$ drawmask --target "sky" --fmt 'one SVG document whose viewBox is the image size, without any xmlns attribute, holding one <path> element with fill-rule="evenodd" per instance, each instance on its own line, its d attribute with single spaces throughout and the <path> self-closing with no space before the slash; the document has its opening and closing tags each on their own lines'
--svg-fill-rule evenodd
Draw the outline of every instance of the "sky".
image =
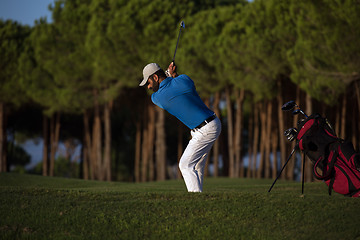
<svg viewBox="0 0 360 240">
<path fill-rule="evenodd" d="M 42 17 L 46 17 L 47 22 L 51 22 L 51 13 L 48 9 L 49 5 L 54 3 L 54 0 L 0 0 L 0 17 L 2 20 L 6 20 L 10 19 L 16 21 L 21 24 L 24 25 L 34 26 L 34 22 Z"/>
</svg>

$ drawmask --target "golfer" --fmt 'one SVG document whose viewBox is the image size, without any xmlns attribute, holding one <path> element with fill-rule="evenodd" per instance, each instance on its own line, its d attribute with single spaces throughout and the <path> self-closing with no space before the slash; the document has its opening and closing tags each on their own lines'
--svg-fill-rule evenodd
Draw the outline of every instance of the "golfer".
<svg viewBox="0 0 360 240">
<path fill-rule="evenodd" d="M 190 129 L 192 138 L 189 142 L 179 162 L 179 167 L 185 182 L 188 192 L 202 192 L 203 188 L 203 177 L 206 160 L 209 152 L 215 141 L 221 133 L 221 122 L 214 113 L 203 102 L 196 91 L 194 83 L 190 77 L 184 74 L 178 76 L 176 72 L 176 67 L 172 61 L 169 66 L 166 73 L 161 69 L 159 65 L 155 63 L 151 63 L 145 66 L 143 70 L 143 79 L 139 86 L 145 86 L 154 91 L 151 97 L 153 103 L 176 117 Z"/>
</svg>

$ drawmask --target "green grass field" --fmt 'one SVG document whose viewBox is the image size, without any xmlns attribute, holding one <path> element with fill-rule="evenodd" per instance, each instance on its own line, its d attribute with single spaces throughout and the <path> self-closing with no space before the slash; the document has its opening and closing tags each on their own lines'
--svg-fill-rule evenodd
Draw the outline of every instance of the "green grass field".
<svg viewBox="0 0 360 240">
<path fill-rule="evenodd" d="M 320 182 L 305 184 L 305 194 L 301 196 L 301 183 L 278 181 L 272 191 L 268 193 L 272 180 L 265 180 L 214 178 L 205 178 L 204 193 L 187 193 L 183 180 L 177 180 L 136 184 L 128 183 L 89 181 L 3 173 L 0 176 L 0 239 L 158 239 L 304 239 L 360 239 L 360 199 L 348 198 L 335 193 L 330 197 L 327 193 L 327 186 Z"/>
</svg>

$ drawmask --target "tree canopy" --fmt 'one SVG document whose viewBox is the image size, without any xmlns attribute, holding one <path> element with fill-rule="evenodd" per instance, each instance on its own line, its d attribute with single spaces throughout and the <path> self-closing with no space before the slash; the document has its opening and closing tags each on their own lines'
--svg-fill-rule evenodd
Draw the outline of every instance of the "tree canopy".
<svg viewBox="0 0 360 240">
<path fill-rule="evenodd" d="M 17 23 L 10 20 L 4 21 L 0 19 L 0 70 L 0 102 L 14 104 L 18 106 L 22 104 L 26 100 L 26 96 L 22 90 L 20 86 L 18 68 L 18 62 L 21 54 L 25 48 L 25 41 L 28 36 L 30 32 L 29 27 L 23 26 Z"/>
<path fill-rule="evenodd" d="M 272 0 L 198 0 L 194 1 L 132 0 L 57 0 L 51 5 L 52 23 L 40 18 L 33 27 L 23 26 L 11 20 L 0 20 L 0 106 L 24 106 L 25 102 L 36 103 L 47 117 L 58 113 L 84 116 L 84 131 L 87 144 L 98 147 L 97 155 L 101 157 L 103 144 L 100 140 L 105 135 L 111 139 L 111 135 L 100 131 L 105 126 L 110 131 L 110 109 L 115 105 L 117 117 L 129 114 L 134 122 L 128 123 L 127 128 L 146 129 L 149 118 L 154 120 L 144 88 L 138 88 L 144 65 L 156 61 L 165 70 L 172 59 L 177 41 L 181 20 L 187 25 L 182 31 L 175 61 L 179 72 L 187 74 L 194 80 L 198 91 L 203 98 L 214 99 L 222 104 L 222 109 L 229 110 L 224 118 L 241 118 L 230 113 L 230 109 L 239 109 L 243 102 L 245 91 L 250 103 L 278 101 L 277 96 L 285 93 L 278 83 L 283 81 L 302 90 L 308 96 L 332 106 L 354 85 L 353 96 L 360 96 L 359 84 L 360 80 L 360 46 L 358 42 L 360 35 L 360 5 L 358 0 L 280 1 Z M 134 134 L 130 131 L 123 134 L 128 142 L 132 140 Z M 94 138 L 90 138 L 91 125 L 96 122 L 91 132 L 99 141 L 96 146 Z M 254 119 L 248 120 L 250 124 L 256 125 L 258 115 L 254 114 Z M 225 105 L 224 101 L 231 102 L 235 97 L 238 102 Z M 0 128 L 6 128 L 5 123 L 1 118 Z M 138 131 L 138 139 L 147 134 Z M 134 109 L 144 112 L 128 114 Z M 2 131 L 2 136 L 5 140 L 6 131 Z M 236 125 L 241 126 L 242 122 L 238 120 Z M 269 104 L 268 113 L 272 111 Z M 222 94 L 225 88 L 226 97 Z M 0 118 L 4 115 L 1 109 Z"/>
<path fill-rule="evenodd" d="M 46 101 L 40 98 L 39 102 L 47 102 L 50 108 L 58 109 L 63 108 L 70 111 L 91 106 L 92 91 L 96 89 L 102 92 L 101 97 L 106 101 L 117 98 L 123 87 L 136 87 L 141 77 L 141 68 L 149 62 L 157 62 L 166 69 L 174 51 L 181 21 L 185 21 L 187 27 L 182 32 L 177 59 L 180 70 L 185 70 L 197 80 L 199 92 L 208 95 L 229 84 L 252 91 L 257 99 L 272 98 L 277 93 L 276 82 L 279 76 L 286 76 L 315 98 L 330 103 L 334 97 L 344 92 L 346 85 L 359 78 L 359 48 L 356 41 L 360 34 L 358 10 L 360 6 L 351 0 L 343 1 L 303 1 L 299 2 L 285 1 L 280 2 L 259 0 L 251 2 L 241 1 L 184 1 L 180 2 L 135 0 L 129 1 L 102 0 L 84 1 L 70 1 L 63 0 L 55 2 L 51 9 L 53 13 L 53 23 L 49 24 L 44 20 L 39 20 L 33 28 L 26 47 L 27 61 L 19 64 L 25 78 L 39 79 L 39 83 L 33 83 L 24 87 L 35 99 L 39 97 L 39 89 L 50 83 L 43 97 L 49 99 L 54 96 L 54 101 Z M 1 58 L 9 65 L 11 61 L 5 61 L 10 55 Z M 1 28 L 5 31 L 5 22 Z"/>
</svg>

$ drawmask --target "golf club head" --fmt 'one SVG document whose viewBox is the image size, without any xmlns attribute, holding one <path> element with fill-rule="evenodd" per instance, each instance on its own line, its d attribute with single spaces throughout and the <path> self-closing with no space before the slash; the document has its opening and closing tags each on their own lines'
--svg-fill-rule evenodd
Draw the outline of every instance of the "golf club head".
<svg viewBox="0 0 360 240">
<path fill-rule="evenodd" d="M 298 131 L 296 128 L 290 128 L 286 130 L 285 129 L 284 134 L 290 142 L 294 140 L 296 138 Z"/>
<path fill-rule="evenodd" d="M 298 105 L 294 102 L 296 101 L 291 100 L 293 101 L 290 101 L 284 104 L 281 109 L 284 111 L 289 111 L 291 110 L 296 106 Z"/>
<path fill-rule="evenodd" d="M 303 119 L 300 119 L 297 123 L 297 125 L 299 129 L 303 126 L 305 121 L 307 120 Z"/>
<path fill-rule="evenodd" d="M 181 21 L 180 26 L 185 29 L 185 25 L 184 21 Z"/>
<path fill-rule="evenodd" d="M 299 114 L 299 113 L 303 114 L 307 119 L 308 117 L 301 109 L 297 109 L 293 111 L 292 114 L 295 115 Z"/>
<path fill-rule="evenodd" d="M 297 114 L 301 113 L 301 110 L 299 109 L 297 109 L 292 112 L 293 115 L 297 115 Z"/>
</svg>

